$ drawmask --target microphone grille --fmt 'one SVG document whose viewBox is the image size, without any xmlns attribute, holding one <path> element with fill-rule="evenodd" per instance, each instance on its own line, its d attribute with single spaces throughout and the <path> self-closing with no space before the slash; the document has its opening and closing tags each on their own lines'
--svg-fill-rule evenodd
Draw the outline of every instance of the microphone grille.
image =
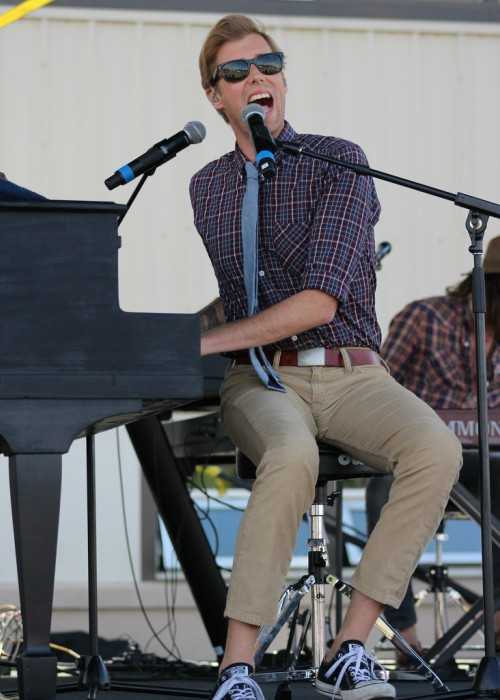
<svg viewBox="0 0 500 700">
<path fill-rule="evenodd" d="M 255 114 L 259 115 L 264 119 L 266 113 L 264 107 L 257 103 L 251 103 L 244 108 L 241 113 L 241 120 L 246 123 L 250 117 Z"/>
<path fill-rule="evenodd" d="M 190 121 L 184 126 L 184 131 L 187 135 L 189 140 L 192 144 L 200 143 L 205 139 L 206 133 L 206 129 L 203 123 L 196 121 Z"/>
</svg>

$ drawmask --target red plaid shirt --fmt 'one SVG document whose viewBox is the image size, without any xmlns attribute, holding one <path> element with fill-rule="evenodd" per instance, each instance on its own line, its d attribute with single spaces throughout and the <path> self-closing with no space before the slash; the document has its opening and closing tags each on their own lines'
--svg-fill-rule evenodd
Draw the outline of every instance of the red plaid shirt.
<svg viewBox="0 0 500 700">
<path fill-rule="evenodd" d="M 409 304 L 392 319 L 388 335 L 382 347 L 382 355 L 388 364 L 395 379 L 436 409 L 473 409 L 476 404 L 475 371 L 475 343 L 473 333 L 473 318 L 468 301 L 448 296 L 441 296 L 416 301 Z M 492 408 L 500 407 L 500 346 L 496 345 L 488 359 L 488 406 Z"/>
<path fill-rule="evenodd" d="M 265 309 L 305 289 L 319 289 L 337 298 L 339 305 L 333 321 L 273 345 L 282 349 L 304 349 L 321 346 L 326 347 L 359 346 L 379 350 L 380 332 L 375 313 L 375 253 L 373 228 L 379 217 L 380 207 L 371 177 L 357 175 L 351 171 L 303 156 L 298 157 L 280 151 L 276 156 L 277 174 L 272 180 L 261 183 L 259 198 L 259 309 Z M 190 190 L 195 225 L 202 238 L 214 268 L 227 321 L 235 321 L 248 315 L 244 284 L 241 236 L 241 207 L 246 185 L 244 170 L 245 159 L 241 151 L 237 149 L 208 164 L 191 179 Z M 366 164 L 366 156 L 357 144 L 331 137 L 298 134 L 286 123 L 279 139 L 301 144 L 310 149 L 352 162 Z"/>
</svg>

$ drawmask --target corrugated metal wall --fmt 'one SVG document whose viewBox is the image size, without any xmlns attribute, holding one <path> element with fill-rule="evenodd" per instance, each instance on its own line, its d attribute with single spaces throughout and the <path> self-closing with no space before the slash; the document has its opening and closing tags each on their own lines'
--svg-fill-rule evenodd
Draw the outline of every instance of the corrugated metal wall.
<svg viewBox="0 0 500 700">
<path fill-rule="evenodd" d="M 56 198 L 127 200 L 132 185 L 109 194 L 102 183 L 107 175 L 158 140 L 179 130 L 188 120 L 197 119 L 207 124 L 207 141 L 180 154 L 176 160 L 162 167 L 148 183 L 123 226 L 123 246 L 121 254 L 121 304 L 129 310 L 195 311 L 217 293 L 206 254 L 193 228 L 186 186 L 193 171 L 232 146 L 231 133 L 206 100 L 199 86 L 197 58 L 203 38 L 216 17 L 194 14 L 60 9 L 55 7 L 37 13 L 0 31 L 0 167 L 13 178 Z M 335 134 L 359 142 L 365 149 L 373 166 L 454 191 L 467 191 L 486 198 L 499 199 L 500 26 L 266 17 L 265 21 L 288 55 L 289 118 L 297 130 Z M 465 247 L 464 213 L 447 204 L 383 183 L 378 185 L 384 213 L 377 231 L 377 240 L 389 239 L 395 248 L 380 275 L 379 312 L 384 329 L 391 315 L 408 299 L 438 292 L 472 266 Z M 500 226 L 492 221 L 489 234 L 500 233 Z"/>
<path fill-rule="evenodd" d="M 132 185 L 109 194 L 102 181 L 118 167 L 160 139 L 178 131 L 188 120 L 203 120 L 209 133 L 204 143 L 188 149 L 162 167 L 144 189 L 122 228 L 123 246 L 120 254 L 121 304 L 127 310 L 194 312 L 216 295 L 216 286 L 207 256 L 193 227 L 187 189 L 191 173 L 233 145 L 231 132 L 210 106 L 199 86 L 197 58 L 202 41 L 216 17 L 196 14 L 75 10 L 53 7 L 39 12 L 0 31 L 0 166 L 12 179 L 56 198 L 126 201 Z M 499 117 L 500 111 L 500 25 L 461 25 L 266 17 L 266 23 L 288 55 L 289 119 L 297 130 L 335 134 L 361 143 L 373 166 L 453 191 L 464 191 L 489 199 L 500 199 Z M 465 213 L 445 203 L 383 183 L 377 185 L 384 209 L 376 240 L 391 240 L 394 250 L 380 273 L 378 308 L 384 328 L 392 314 L 412 298 L 441 292 L 471 266 L 464 229 Z M 121 581 L 129 576 L 121 522 L 114 439 L 109 435 L 100 439 L 98 482 L 101 581 Z M 65 460 L 62 515 L 65 558 L 58 561 L 58 582 L 85 581 L 83 473 L 82 451 L 77 445 Z M 140 489 L 136 462 L 129 450 L 127 502 L 135 563 L 140 563 Z M 0 581 L 15 580 L 13 541 L 8 533 L 0 566 Z M 1 471 L 0 510 L 9 521 L 7 469 Z M 489 236 L 500 233 L 500 225 L 492 220 Z"/>
</svg>

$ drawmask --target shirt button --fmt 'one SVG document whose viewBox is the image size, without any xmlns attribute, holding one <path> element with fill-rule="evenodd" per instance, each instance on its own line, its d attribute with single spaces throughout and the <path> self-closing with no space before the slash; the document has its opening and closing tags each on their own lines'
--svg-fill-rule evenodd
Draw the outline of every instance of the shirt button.
<svg viewBox="0 0 500 700">
<path fill-rule="evenodd" d="M 261 277 L 261 278 L 265 276 L 265 274 L 264 270 L 259 270 L 259 277 Z"/>
<path fill-rule="evenodd" d="M 298 340 L 298 336 L 297 335 L 293 335 L 291 338 L 292 341 L 296 342 Z"/>
</svg>

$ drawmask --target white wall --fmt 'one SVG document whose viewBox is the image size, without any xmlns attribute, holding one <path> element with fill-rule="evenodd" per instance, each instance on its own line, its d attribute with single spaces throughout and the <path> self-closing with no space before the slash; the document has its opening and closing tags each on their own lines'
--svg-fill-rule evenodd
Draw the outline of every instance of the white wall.
<svg viewBox="0 0 500 700">
<path fill-rule="evenodd" d="M 96 492 L 98 543 L 98 574 L 100 583 L 130 582 L 132 578 L 126 543 L 120 487 L 119 464 L 117 445 L 117 430 L 113 430 L 96 435 Z M 58 584 L 86 583 L 87 576 L 86 470 L 85 441 L 81 438 L 74 443 L 69 453 L 63 457 L 61 506 L 56 574 Z M 126 517 L 134 567 L 140 577 L 141 570 L 140 492 L 141 486 L 139 465 L 124 428 L 119 428 L 120 458 L 123 479 Z M 0 457 L 0 512 L 4 526 L 2 534 L 0 562 L 0 584 L 17 580 L 8 479 L 8 458 Z"/>
<path fill-rule="evenodd" d="M 217 294 L 208 259 L 192 226 L 187 187 L 191 173 L 232 146 L 231 132 L 206 101 L 199 85 L 197 58 L 203 38 L 217 17 L 201 14 L 71 9 L 51 7 L 0 30 L 0 167 L 11 179 L 56 198 L 126 201 L 133 185 L 108 193 L 102 181 L 116 169 L 158 140 L 179 130 L 188 120 L 203 120 L 209 132 L 205 142 L 184 152 L 160 169 L 147 185 L 121 229 L 123 245 L 120 255 L 120 299 L 125 310 L 194 312 Z M 499 200 L 500 25 L 461 24 L 263 17 L 288 56 L 288 116 L 296 130 L 335 134 L 361 143 L 373 166 L 452 191 L 463 191 L 494 200 Z M 391 240 L 394 249 L 379 276 L 378 310 L 384 330 L 395 311 L 412 298 L 438 293 L 472 267 L 464 230 L 465 213 L 448 204 L 380 182 L 378 189 L 384 213 L 377 230 L 377 240 Z M 115 435 L 111 433 L 98 437 L 99 575 L 104 582 L 130 582 L 119 497 Z M 64 460 L 63 495 L 57 576 L 59 583 L 85 583 L 84 449 L 80 441 Z M 124 448 L 126 501 L 136 568 L 140 563 L 140 475 L 130 446 Z M 4 525 L 0 561 L 0 583 L 13 583 L 16 578 L 10 519 L 6 459 L 0 462 L 0 511 Z M 489 237 L 500 232 L 499 223 L 490 221 Z"/>
<path fill-rule="evenodd" d="M 208 160 L 233 147 L 231 133 L 206 100 L 199 86 L 197 58 L 203 38 L 216 17 L 199 14 L 65 9 L 54 7 L 34 14 L 0 31 L 0 166 L 12 178 L 54 197 L 126 201 L 133 185 L 108 193 L 102 182 L 114 169 L 194 118 L 205 122 L 209 134 L 204 143 L 188 149 L 158 171 L 123 224 L 123 248 L 121 252 L 121 303 L 126 310 L 195 311 L 217 292 L 206 255 L 193 228 L 187 190 L 190 175 Z M 487 198 L 498 198 L 500 136 L 497 123 L 499 108 L 500 25 L 489 25 L 265 17 L 265 21 L 288 55 L 288 115 L 296 130 L 337 134 L 361 143 L 374 166 L 452 191 L 471 192 Z M 464 215 L 449 204 L 379 182 L 384 214 L 377 231 L 377 240 L 389 239 L 395 247 L 380 276 L 379 311 L 383 328 L 402 303 L 414 297 L 438 292 L 472 266 L 465 250 Z M 500 225 L 491 221 L 489 234 L 500 233 Z"/>
</svg>

